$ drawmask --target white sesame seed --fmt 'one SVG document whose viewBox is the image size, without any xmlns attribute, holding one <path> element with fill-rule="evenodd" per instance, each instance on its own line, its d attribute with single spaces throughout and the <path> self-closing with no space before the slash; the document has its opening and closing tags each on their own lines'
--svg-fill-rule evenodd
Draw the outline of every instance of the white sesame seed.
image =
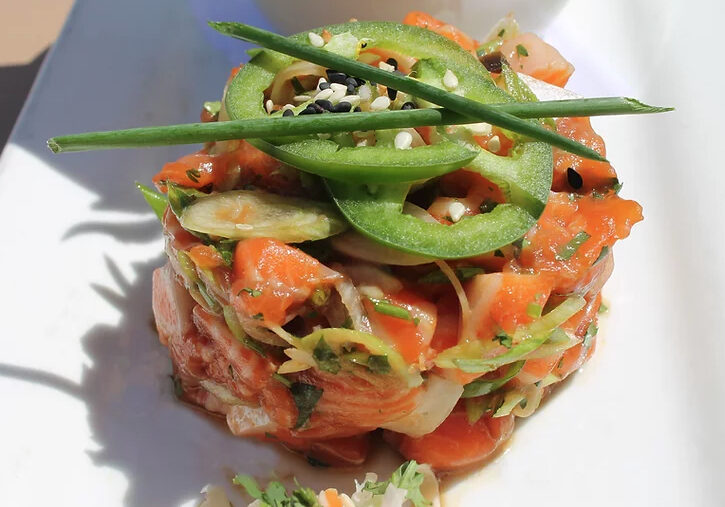
<svg viewBox="0 0 725 507">
<path fill-rule="evenodd" d="M 312 46 L 319 48 L 323 47 L 325 43 L 323 38 L 319 35 L 313 32 L 309 32 L 308 34 L 308 38 Z"/>
<path fill-rule="evenodd" d="M 366 84 L 358 88 L 358 94 L 360 97 L 361 101 L 366 101 L 370 100 L 372 92 L 370 86 Z"/>
<path fill-rule="evenodd" d="M 484 122 L 480 123 L 476 123 L 463 126 L 468 130 L 475 135 L 480 136 L 486 136 L 491 134 L 492 130 L 492 126 L 487 123 Z"/>
<path fill-rule="evenodd" d="M 318 81 L 317 85 L 317 89 L 320 90 L 320 86 L 322 83 L 326 83 L 328 81 L 323 77 L 321 77 Z"/>
<path fill-rule="evenodd" d="M 455 90 L 458 86 L 459 82 L 457 76 L 449 69 L 447 69 L 444 75 L 443 80 L 443 85 L 450 91 Z"/>
<path fill-rule="evenodd" d="M 330 88 L 329 88 L 319 92 L 315 97 L 316 100 L 322 100 L 327 99 L 331 96 L 333 95 L 334 91 Z"/>
<path fill-rule="evenodd" d="M 377 66 L 382 70 L 389 72 L 393 72 L 395 69 L 395 67 L 391 65 L 384 61 L 380 61 Z"/>
<path fill-rule="evenodd" d="M 358 95 L 346 95 L 340 99 L 340 102 L 346 102 L 350 103 L 353 107 L 359 105 L 361 101 L 361 97 Z"/>
<path fill-rule="evenodd" d="M 287 110 L 291 110 L 295 108 L 294 107 L 293 105 L 288 103 L 283 106 L 281 110 L 283 112 Z"/>
<path fill-rule="evenodd" d="M 347 86 L 343 84 L 337 83 L 332 83 L 331 82 L 330 87 L 333 91 L 338 91 L 342 90 L 345 91 L 347 90 Z"/>
<path fill-rule="evenodd" d="M 449 215 L 452 221 L 452 222 L 456 223 L 461 220 L 464 215 L 466 211 L 465 205 L 457 201 L 455 201 L 449 205 L 448 210 Z"/>
<path fill-rule="evenodd" d="M 501 148 L 501 144 L 500 139 L 498 135 L 497 135 L 495 136 L 494 136 L 488 141 L 487 146 L 488 151 L 493 152 L 498 152 Z"/>
<path fill-rule="evenodd" d="M 329 100 L 333 103 L 337 103 L 345 96 L 346 92 L 346 90 L 336 90 L 338 91 L 334 91 L 332 95 L 330 96 L 328 100 Z"/>
<path fill-rule="evenodd" d="M 409 132 L 405 131 L 401 131 L 395 136 L 394 141 L 394 145 L 396 149 L 410 149 L 412 143 L 413 137 Z"/>
<path fill-rule="evenodd" d="M 272 110 L 273 110 L 274 104 L 272 100 L 270 99 L 268 99 L 265 103 L 265 108 L 268 114 L 271 114 Z"/>
<path fill-rule="evenodd" d="M 308 95 L 296 95 L 298 96 L 294 96 L 293 100 L 296 102 L 304 102 L 308 101 L 312 99 L 312 97 Z"/>
<path fill-rule="evenodd" d="M 376 111 L 388 109 L 391 103 L 390 99 L 386 96 L 379 96 L 370 104 L 370 108 L 372 111 Z"/>
</svg>

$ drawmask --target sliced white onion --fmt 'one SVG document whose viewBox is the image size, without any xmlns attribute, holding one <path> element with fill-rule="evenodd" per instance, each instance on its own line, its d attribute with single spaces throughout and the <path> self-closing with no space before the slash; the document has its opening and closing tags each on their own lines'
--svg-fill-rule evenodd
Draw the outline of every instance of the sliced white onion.
<svg viewBox="0 0 725 507">
<path fill-rule="evenodd" d="M 518 73 L 518 77 L 527 85 L 540 101 L 565 100 L 583 98 L 574 92 L 542 81 L 522 73 Z"/>
<path fill-rule="evenodd" d="M 454 382 L 432 374 L 427 379 L 424 392 L 420 394 L 419 403 L 413 411 L 399 419 L 381 426 L 384 428 L 416 438 L 427 434 L 435 430 L 453 410 L 463 391 L 463 387 Z"/>
<path fill-rule="evenodd" d="M 403 252 L 374 241 L 355 231 L 350 231 L 335 236 L 331 239 L 331 243 L 334 249 L 348 256 L 359 259 L 380 264 L 408 266 L 426 264 L 432 262 L 432 259 L 416 255 Z"/>
<path fill-rule="evenodd" d="M 403 287 L 402 282 L 397 278 L 387 273 L 378 267 L 371 264 L 362 263 L 360 264 L 348 265 L 344 266 L 343 270 L 352 280 L 356 286 L 371 286 L 380 288 L 385 293 L 391 294 L 399 292 Z"/>
<path fill-rule="evenodd" d="M 268 432 L 274 432 L 276 429 L 276 424 L 270 419 L 265 410 L 261 407 L 253 407 L 242 405 L 233 405 L 227 414 L 227 424 L 232 432 L 235 436 L 262 435 Z"/>
<path fill-rule="evenodd" d="M 209 380 L 201 380 L 199 383 L 204 389 L 216 397 L 220 401 L 229 405 L 242 405 L 246 403 L 238 398 L 230 391 L 225 387 Z"/>
<path fill-rule="evenodd" d="M 288 102 L 284 94 L 286 83 L 294 77 L 311 75 L 324 77 L 326 75 L 325 68 L 318 65 L 303 61 L 297 61 L 278 73 L 274 80 L 270 94 L 270 98 L 274 104 L 282 104 Z"/>
<path fill-rule="evenodd" d="M 361 298 L 359 293 L 352 282 L 348 277 L 344 276 L 335 283 L 335 287 L 339 294 L 343 304 L 347 310 L 352 322 L 353 329 L 364 332 L 371 333 L 371 328 L 370 323 L 363 306 Z"/>
</svg>

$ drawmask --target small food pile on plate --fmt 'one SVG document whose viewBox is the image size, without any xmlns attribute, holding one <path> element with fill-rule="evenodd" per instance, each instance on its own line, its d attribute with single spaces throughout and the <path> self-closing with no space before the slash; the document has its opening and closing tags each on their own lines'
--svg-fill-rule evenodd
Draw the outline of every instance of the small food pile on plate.
<svg viewBox="0 0 725 507">
<path fill-rule="evenodd" d="M 301 486 L 295 481 L 297 487 L 289 493 L 283 484 L 277 481 L 270 482 L 265 489 L 261 489 L 255 479 L 246 475 L 237 475 L 233 480 L 234 484 L 242 487 L 254 500 L 248 507 L 401 507 L 405 506 L 420 507 L 439 507 L 440 503 L 438 482 L 430 467 L 426 465 L 420 465 L 412 460 L 401 465 L 391 476 L 389 480 L 379 482 L 376 473 L 367 473 L 363 481 L 359 482 L 355 481 L 355 492 L 350 495 L 338 492 L 335 488 L 329 488 L 316 493 L 312 489 Z M 198 507 L 230 507 L 231 503 L 222 487 L 210 485 L 201 490 L 205 495 L 205 500 Z"/>
<path fill-rule="evenodd" d="M 640 205 L 619 196 L 620 183 L 587 116 L 665 111 L 625 98 L 578 99 L 562 89 L 574 68 L 551 46 L 505 17 L 482 43 L 425 14 L 413 12 L 402 23 L 357 21 L 315 29 L 288 38 L 239 23 L 211 23 L 221 33 L 259 44 L 248 63 L 232 70 L 221 101 L 205 103 L 201 123 L 59 137 L 48 141 L 54 151 L 205 142 L 202 149 L 165 165 L 153 179 L 158 191 L 138 185 L 162 221 L 169 261 L 153 275 L 153 308 L 160 339 L 170 350 L 177 392 L 182 399 L 225 417 L 232 434 L 276 443 L 303 454 L 314 464 L 355 465 L 365 461 L 372 432 L 382 431 L 386 440 L 406 457 L 447 472 L 484 461 L 511 436 L 516 418 L 531 416 L 549 391 L 581 366 L 594 353 L 602 287 L 614 268 L 612 248 L 642 218 Z"/>
</svg>

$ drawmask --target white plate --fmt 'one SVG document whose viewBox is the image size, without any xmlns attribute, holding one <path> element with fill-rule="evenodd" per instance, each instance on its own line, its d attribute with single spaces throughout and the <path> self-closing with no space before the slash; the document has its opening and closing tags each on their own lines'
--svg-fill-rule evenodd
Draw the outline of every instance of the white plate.
<svg viewBox="0 0 725 507">
<path fill-rule="evenodd" d="M 270 26 L 254 5 L 230 1 L 127 0 L 123 2 L 79 0 L 33 91 L 0 162 L 0 216 L 4 217 L 0 261 L 3 271 L 0 394 L 3 403 L 0 438 L 0 481 L 4 505 L 143 506 L 191 505 L 206 482 L 226 483 L 233 470 L 262 476 L 295 474 L 306 484 L 349 486 L 350 474 L 313 469 L 277 448 L 231 437 L 221 425 L 174 401 L 168 377 L 169 362 L 150 325 L 150 274 L 162 261 L 159 227 L 131 183 L 149 180 L 162 164 L 191 149 L 182 147 L 53 156 L 45 147 L 46 138 L 61 133 L 195 120 L 202 101 L 216 98 L 232 64 L 244 58 L 243 45 L 217 35 L 204 26 L 204 19 L 234 19 Z M 608 142 L 609 154 L 625 184 L 623 195 L 643 203 L 646 218 L 616 250 L 617 268 L 604 293 L 613 308 L 603 327 L 599 350 L 587 367 L 532 418 L 519 426 L 507 453 L 476 474 L 447 482 L 447 505 L 598 505 L 725 506 L 725 410 L 725 340 L 721 337 L 725 276 L 723 128 L 721 20 L 724 14 L 721 2 L 623 1 L 609 2 L 517 1 L 515 7 L 578 67 L 570 87 L 585 95 L 632 95 L 653 103 L 677 105 L 677 113 L 655 117 L 597 119 L 594 123 Z M 368 467 L 386 474 L 393 465 L 390 452 L 380 451 Z M 494 19 L 469 20 L 469 25 L 486 31 Z M 332 10 L 318 22 L 340 21 Z M 489 2 L 502 14 L 510 4 Z"/>
</svg>

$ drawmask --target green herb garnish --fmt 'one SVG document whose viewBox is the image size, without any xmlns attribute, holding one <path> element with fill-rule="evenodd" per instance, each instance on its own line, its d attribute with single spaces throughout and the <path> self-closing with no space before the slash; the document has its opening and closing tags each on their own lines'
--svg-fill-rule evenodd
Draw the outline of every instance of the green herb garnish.
<svg viewBox="0 0 725 507">
<path fill-rule="evenodd" d="M 197 183 L 199 182 L 199 178 L 201 177 L 201 174 L 199 170 L 195 169 L 190 169 L 186 171 L 187 178 L 191 180 L 192 182 Z"/>
<path fill-rule="evenodd" d="M 573 239 L 568 242 L 560 251 L 556 256 L 557 260 L 569 260 L 584 242 L 588 240 L 591 236 L 584 231 L 580 231 L 575 235 Z"/>
<path fill-rule="evenodd" d="M 317 344 L 313 350 L 313 356 L 317 363 L 320 370 L 335 374 L 339 372 L 341 367 L 339 358 L 322 336 L 321 336 Z"/>
<path fill-rule="evenodd" d="M 201 143 L 228 140 L 311 134 L 374 130 L 399 128 L 477 123 L 478 119 L 439 108 L 425 108 L 414 110 L 401 110 L 377 112 L 337 113 L 333 115 L 275 116 L 253 119 L 147 127 L 110 131 L 82 133 L 55 137 L 48 140 L 48 148 L 55 153 L 110 149 L 161 146 Z M 673 109 L 646 105 L 634 99 L 622 97 L 595 98 L 519 103 L 493 104 L 486 107 L 523 119 L 536 118 L 659 113 L 669 111 Z"/>
<path fill-rule="evenodd" d="M 238 292 L 238 296 L 242 294 L 242 293 L 246 293 L 250 295 L 252 297 L 257 297 L 261 295 L 263 293 L 259 290 L 250 288 L 243 288 Z"/>
<path fill-rule="evenodd" d="M 518 55 L 528 57 L 529 55 L 528 51 L 525 46 L 521 45 L 523 44 L 519 44 L 516 46 L 516 50 Z"/>
<path fill-rule="evenodd" d="M 494 337 L 493 340 L 498 342 L 505 347 L 510 349 L 512 346 L 512 338 L 507 333 L 503 331 L 499 331 Z"/>
<path fill-rule="evenodd" d="M 373 305 L 375 311 L 385 315 L 409 321 L 412 320 L 411 314 L 407 309 L 391 303 L 385 300 L 374 298 L 368 298 Z"/>
<path fill-rule="evenodd" d="M 371 492 L 375 495 L 383 495 L 389 484 L 402 489 L 406 490 L 406 498 L 412 502 L 415 507 L 427 507 L 431 504 L 423 495 L 420 488 L 424 480 L 423 474 L 417 471 L 417 461 L 409 461 L 400 466 L 392 475 L 390 481 L 375 482 L 365 482 L 364 489 Z"/>
<path fill-rule="evenodd" d="M 366 365 L 370 370 L 371 372 L 379 374 L 386 374 L 390 373 L 391 369 L 387 356 L 383 355 L 370 355 L 367 360 Z"/>
<path fill-rule="evenodd" d="M 323 390 L 316 386 L 309 384 L 298 382 L 294 382 L 290 388 L 293 400 L 298 411 L 298 416 L 295 425 L 292 429 L 299 429 L 308 421 L 313 411 L 315 406 L 323 394 Z"/>
</svg>

